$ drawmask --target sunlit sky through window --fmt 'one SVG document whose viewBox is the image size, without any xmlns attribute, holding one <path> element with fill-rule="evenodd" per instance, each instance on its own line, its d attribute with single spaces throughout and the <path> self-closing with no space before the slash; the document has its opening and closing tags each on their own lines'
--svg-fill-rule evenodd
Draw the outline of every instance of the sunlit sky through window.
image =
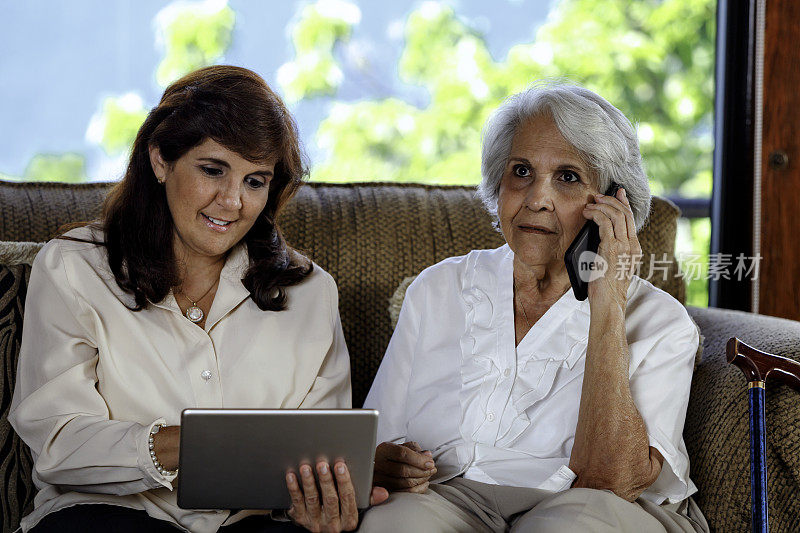
<svg viewBox="0 0 800 533">
<path fill-rule="evenodd" d="M 156 70 L 164 52 L 157 40 L 157 20 L 171 3 L 157 0 L 135 0 L 55 2 L 48 0 L 0 3 L 4 28 L 0 35 L 0 174 L 22 176 L 32 157 L 39 153 L 60 154 L 73 152 L 85 157 L 88 177 L 93 180 L 117 179 L 122 171 L 126 154 L 109 155 L 98 145 L 102 132 L 99 116 L 104 98 L 115 97 L 121 105 L 153 107 L 163 90 L 156 80 Z M 319 4 L 355 24 L 349 41 L 336 48 L 341 77 L 335 101 L 345 102 L 394 96 L 414 106 L 423 107 L 430 101 L 426 88 L 401 82 L 396 69 L 402 49 L 405 21 L 411 10 L 438 10 L 438 3 L 414 1 L 330 1 Z M 294 52 L 290 33 L 303 8 L 313 2 L 231 0 L 228 4 L 236 14 L 231 43 L 220 62 L 245 66 L 261 74 L 274 89 L 283 92 L 278 77 L 291 75 Z M 483 34 L 492 57 L 501 61 L 514 44 L 533 41 L 537 27 L 546 19 L 550 4 L 549 0 L 461 0 L 446 2 L 468 26 Z M 314 97 L 289 104 L 297 119 L 305 147 L 312 162 L 323 156 L 314 135 L 321 120 L 330 114 L 335 104 L 331 97 Z M 464 50 L 461 76 L 470 80 L 469 50 Z M 486 90 L 477 79 L 471 88 L 478 95 Z M 214 7 L 214 0 L 202 3 Z"/>
</svg>

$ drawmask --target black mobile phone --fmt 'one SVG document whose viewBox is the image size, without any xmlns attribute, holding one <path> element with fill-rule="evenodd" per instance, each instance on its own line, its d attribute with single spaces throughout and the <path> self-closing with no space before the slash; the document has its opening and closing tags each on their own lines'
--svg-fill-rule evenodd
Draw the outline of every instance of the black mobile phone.
<svg viewBox="0 0 800 533">
<path fill-rule="evenodd" d="M 588 283 L 594 264 L 590 257 L 580 258 L 587 251 L 597 254 L 600 242 L 599 227 L 593 220 L 588 220 L 579 232 L 567 250 L 564 257 L 568 274 L 575 298 L 580 301 L 584 301 L 588 295 Z M 604 194 L 615 196 L 620 186 L 613 181 Z"/>
</svg>

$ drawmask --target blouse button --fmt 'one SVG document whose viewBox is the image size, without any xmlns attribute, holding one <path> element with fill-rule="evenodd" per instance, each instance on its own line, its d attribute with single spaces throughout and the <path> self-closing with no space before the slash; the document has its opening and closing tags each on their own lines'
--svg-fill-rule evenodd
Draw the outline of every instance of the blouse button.
<svg viewBox="0 0 800 533">
<path fill-rule="evenodd" d="M 212 375 L 212 372 L 209 370 L 204 370 L 203 372 L 202 370 L 201 376 L 203 379 L 207 381 L 211 379 Z"/>
<path fill-rule="evenodd" d="M 494 413 L 490 412 L 489 412 L 486 417 L 486 419 L 490 422 L 494 421 L 495 417 Z"/>
<path fill-rule="evenodd" d="M 511 373 L 511 370 L 508 368 L 506 368 L 503 372 L 504 377 L 509 377 Z"/>
</svg>

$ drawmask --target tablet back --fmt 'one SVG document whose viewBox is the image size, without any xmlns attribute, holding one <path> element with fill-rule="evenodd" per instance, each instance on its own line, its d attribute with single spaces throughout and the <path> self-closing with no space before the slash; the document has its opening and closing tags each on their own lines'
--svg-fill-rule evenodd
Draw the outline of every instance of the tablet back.
<svg viewBox="0 0 800 533">
<path fill-rule="evenodd" d="M 180 507 L 188 509 L 288 509 L 291 505 L 285 481 L 286 471 L 296 470 L 301 463 L 315 464 L 321 460 L 327 460 L 331 466 L 339 459 L 344 459 L 351 475 L 359 508 L 368 508 L 372 482 L 378 411 L 362 409 L 329 409 L 277 410 L 251 409 L 187 409 L 182 412 L 177 502 Z"/>
</svg>

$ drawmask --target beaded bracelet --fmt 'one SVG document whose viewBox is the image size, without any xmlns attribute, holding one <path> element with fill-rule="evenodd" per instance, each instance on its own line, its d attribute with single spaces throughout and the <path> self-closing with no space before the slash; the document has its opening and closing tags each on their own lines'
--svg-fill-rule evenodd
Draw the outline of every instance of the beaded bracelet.
<svg viewBox="0 0 800 533">
<path fill-rule="evenodd" d="M 177 475 L 178 471 L 177 469 L 174 471 L 170 471 L 163 467 L 157 459 L 156 454 L 154 447 L 154 436 L 161 428 L 166 427 L 166 424 L 159 424 L 154 425 L 150 431 L 149 439 L 149 445 L 150 455 L 154 465 L 159 473 L 164 476 L 170 476 Z"/>
</svg>

